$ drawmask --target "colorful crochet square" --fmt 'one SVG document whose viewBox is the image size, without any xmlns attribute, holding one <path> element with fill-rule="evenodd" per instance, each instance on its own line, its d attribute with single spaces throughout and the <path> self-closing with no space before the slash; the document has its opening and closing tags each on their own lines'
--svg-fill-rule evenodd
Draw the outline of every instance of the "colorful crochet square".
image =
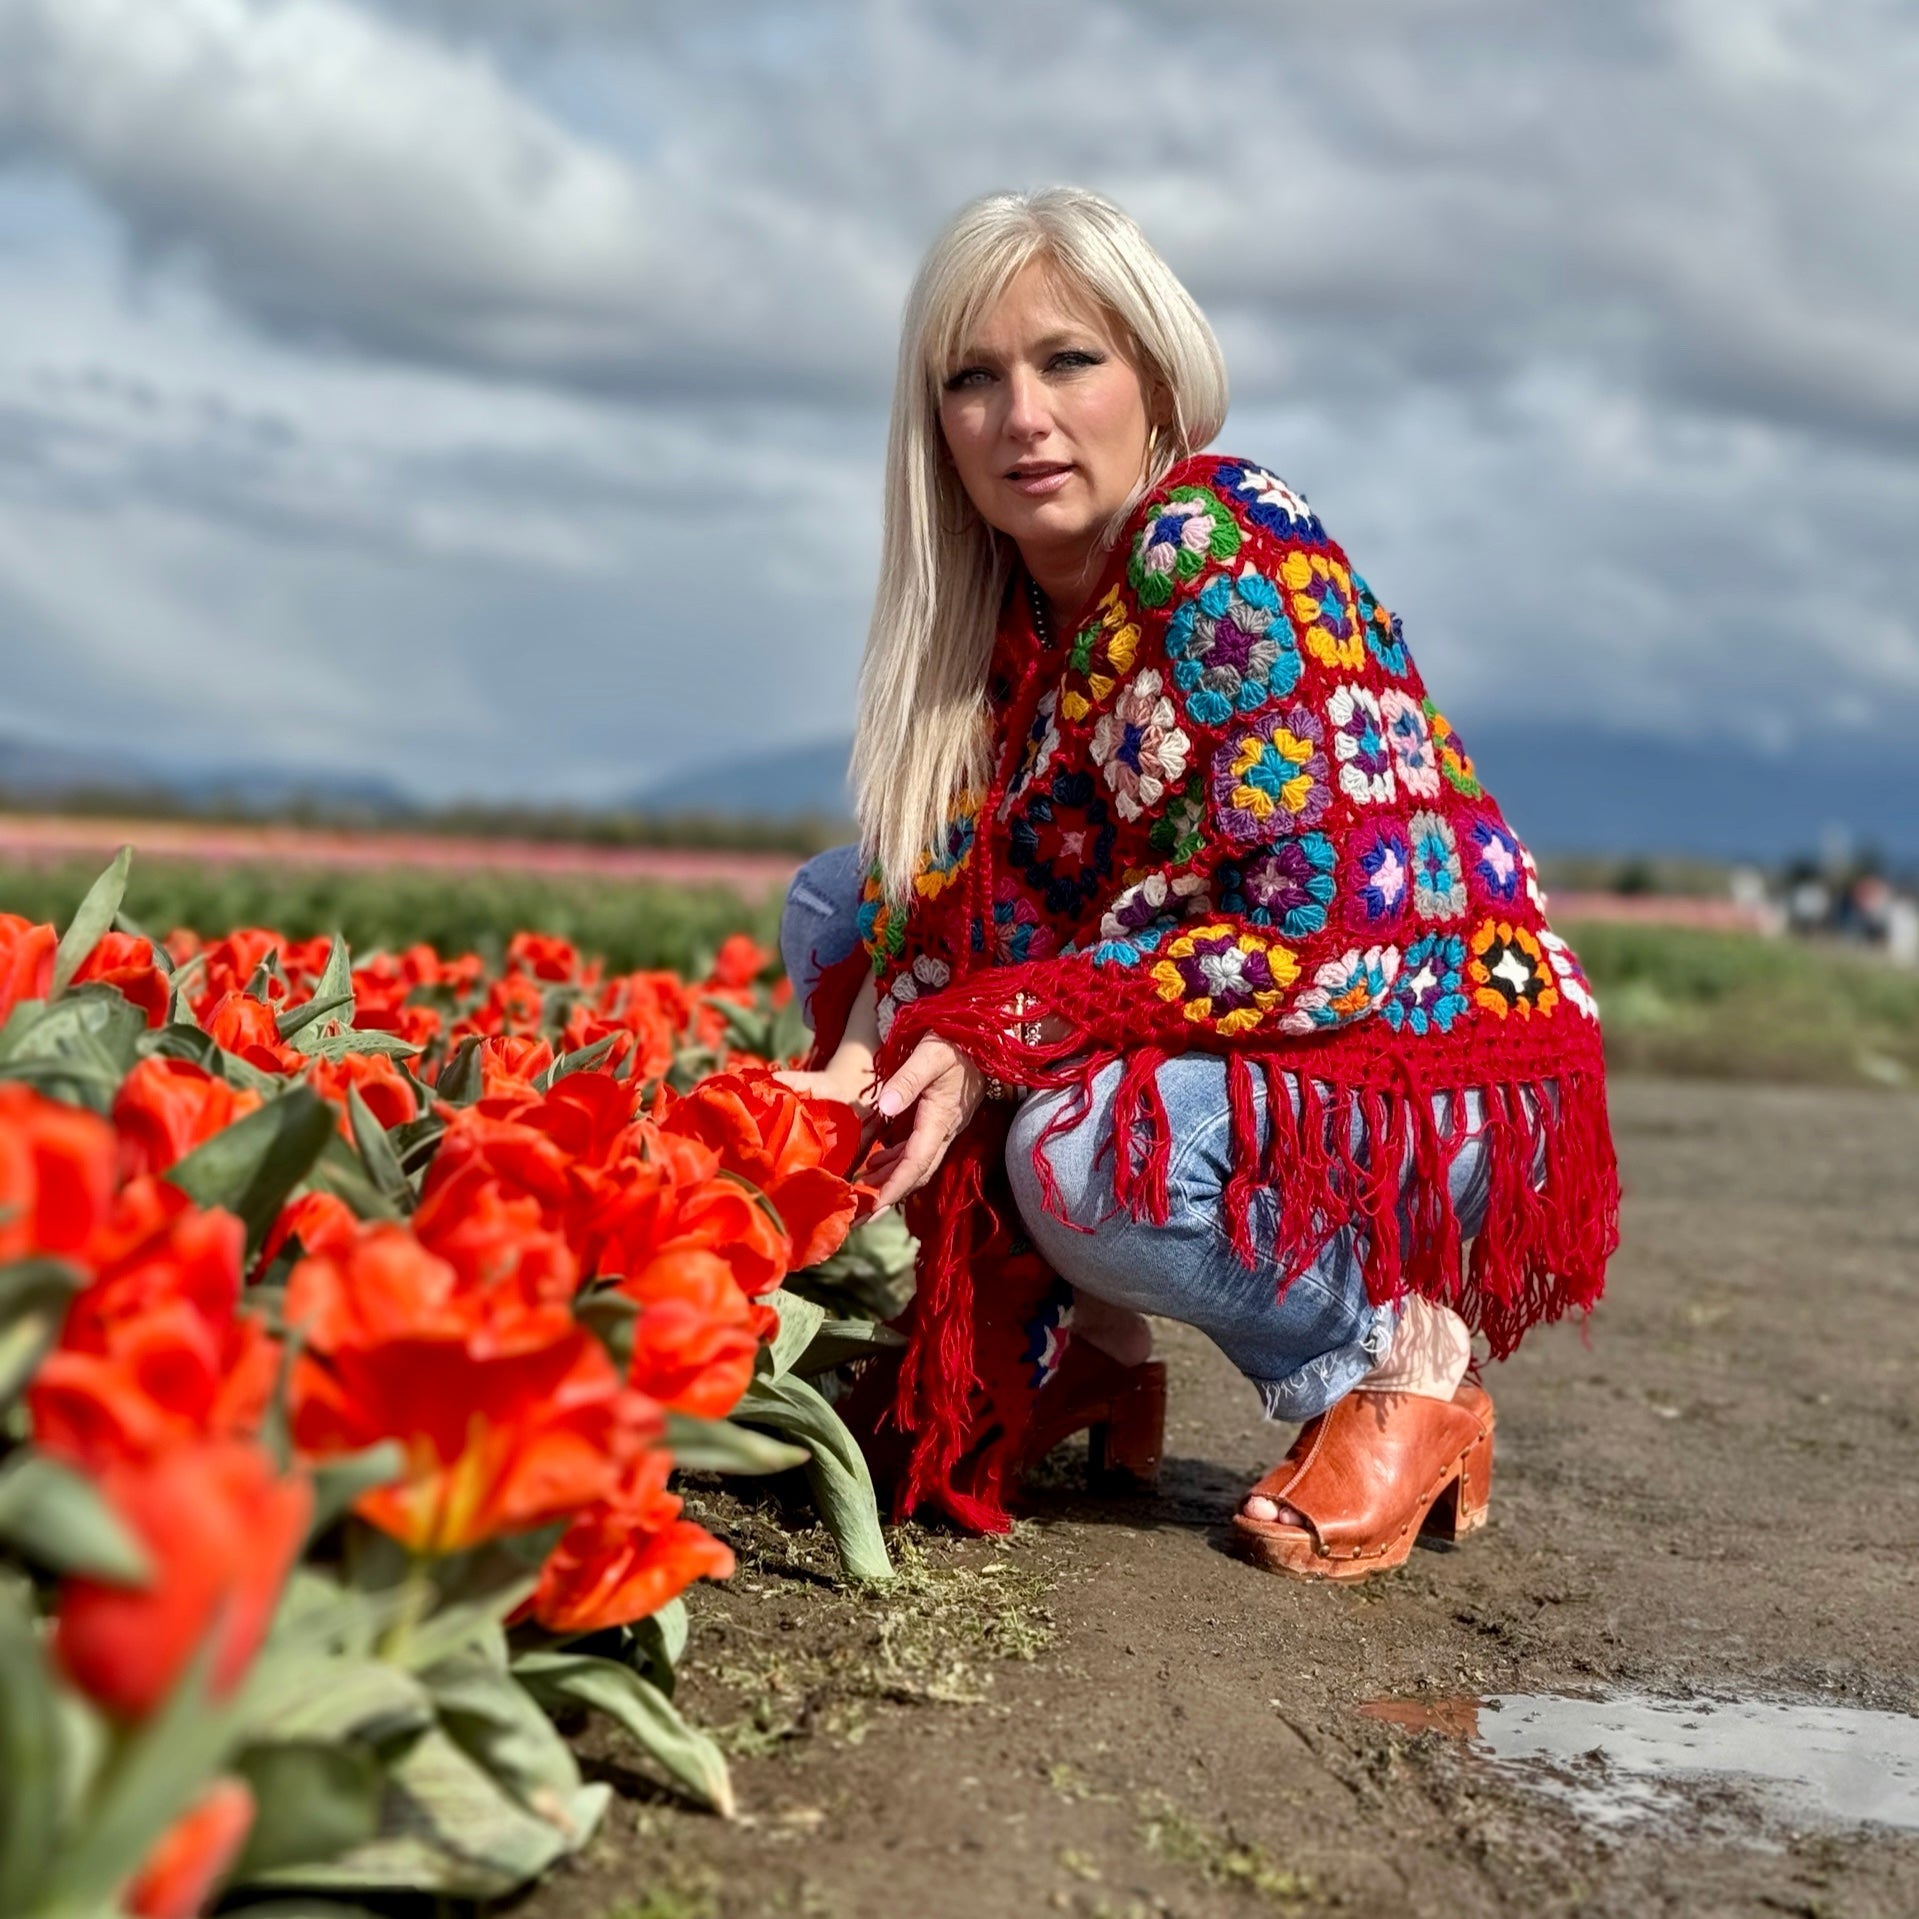
<svg viewBox="0 0 1919 1919">
<path fill-rule="evenodd" d="M 1332 670 L 1355 671 L 1363 665 L 1366 650 L 1346 568 L 1329 553 L 1293 549 L 1286 554 L 1280 566 L 1281 583 L 1287 593 L 1289 609 L 1303 647 L 1315 659 Z"/>
<path fill-rule="evenodd" d="M 1061 770 L 1017 812 L 1008 829 L 1008 860 L 1051 915 L 1070 915 L 1100 896 L 1110 876 L 1115 834 L 1114 822 L 1090 772 Z"/>
<path fill-rule="evenodd" d="M 1524 876 L 1518 842 L 1488 805 L 1474 807 L 1461 816 L 1461 846 L 1469 889 L 1475 903 L 1492 911 L 1510 910 L 1521 891 Z"/>
<path fill-rule="evenodd" d="M 1212 770 L 1213 811 L 1222 831 L 1233 840 L 1257 843 L 1317 825 L 1330 805 L 1329 765 L 1322 749 L 1325 731 L 1320 720 L 1305 706 L 1298 705 L 1233 724 L 1215 753 Z"/>
<path fill-rule="evenodd" d="M 1058 950 L 1057 936 L 1031 901 L 1010 876 L 1003 876 L 996 884 L 992 915 L 993 926 L 992 949 L 997 962 L 1004 965 L 1048 958 Z"/>
<path fill-rule="evenodd" d="M 1024 1323 L 1022 1361 L 1027 1369 L 1027 1383 L 1034 1392 L 1044 1386 L 1058 1369 L 1070 1340 L 1073 1317 L 1074 1295 L 1071 1286 L 1063 1280 L 1056 1280 L 1044 1297 L 1036 1314 Z"/>
<path fill-rule="evenodd" d="M 1328 538 L 1320 522 L 1304 498 L 1269 470 L 1249 464 L 1223 462 L 1214 473 L 1214 487 L 1232 497 L 1250 522 L 1289 542 L 1323 546 Z"/>
<path fill-rule="evenodd" d="M 1152 823 L 1148 844 L 1170 863 L 1181 864 L 1192 859 L 1202 847 L 1207 805 L 1206 772 L 1202 769 L 1191 773 L 1177 795 L 1168 800 L 1160 817 Z"/>
<path fill-rule="evenodd" d="M 1560 936 L 1543 928 L 1538 936 L 1560 991 L 1566 1000 L 1589 1018 L 1596 1021 L 1599 1017 L 1598 1003 L 1572 950 Z"/>
<path fill-rule="evenodd" d="M 881 870 L 877 863 L 866 874 L 856 920 L 858 935 L 877 967 L 900 953 L 904 945 L 907 914 L 886 897 Z"/>
<path fill-rule="evenodd" d="M 1068 721 L 1079 721 L 1104 704 L 1118 682 L 1132 669 L 1140 640 L 1140 627 L 1129 618 L 1119 587 L 1115 586 L 1098 602 L 1096 617 L 1081 628 L 1068 655 L 1068 672 L 1059 696 L 1059 710 Z"/>
<path fill-rule="evenodd" d="M 1148 508 L 1146 518 L 1134 544 L 1128 568 L 1128 582 L 1143 606 L 1157 609 L 1169 604 L 1181 584 L 1192 581 L 1212 562 L 1231 561 L 1237 554 L 1245 536 L 1229 508 L 1206 486 L 1184 485 L 1175 487 Z"/>
<path fill-rule="evenodd" d="M 1441 781 L 1437 749 L 1433 743 L 1422 707 L 1410 694 L 1399 688 L 1388 688 L 1379 694 L 1379 707 L 1391 753 L 1395 777 L 1401 791 L 1413 798 L 1429 800 L 1439 796 Z"/>
<path fill-rule="evenodd" d="M 1398 932 L 1412 900 L 1413 870 L 1412 843 L 1406 824 L 1390 815 L 1363 822 L 1354 829 L 1347 848 L 1344 923 L 1362 938 Z"/>
<path fill-rule="evenodd" d="M 1378 697 L 1368 688 L 1344 683 L 1334 689 L 1327 702 L 1341 789 L 1359 805 L 1389 805 L 1395 797 L 1394 767 Z"/>
<path fill-rule="evenodd" d="M 1298 973 L 1298 960 L 1287 947 L 1225 924 L 1206 924 L 1184 930 L 1165 944 L 1150 976 L 1162 1000 L 1181 1004 L 1185 1018 L 1229 1035 L 1252 1030 L 1271 1014 Z"/>
<path fill-rule="evenodd" d="M 1442 773 L 1458 792 L 1468 798 L 1479 798 L 1483 792 L 1472 761 L 1458 735 L 1429 696 L 1423 700 L 1423 710 L 1438 753 Z"/>
<path fill-rule="evenodd" d="M 922 953 L 914 959 L 910 967 L 897 976 L 879 1002 L 876 1011 L 876 1021 L 880 1040 L 885 1039 L 901 1007 L 910 1004 L 924 992 L 936 992 L 950 983 L 952 975 L 950 966 L 945 961 Z"/>
<path fill-rule="evenodd" d="M 1407 678 L 1411 669 L 1400 618 L 1380 605 L 1365 580 L 1354 572 L 1351 579 L 1367 649 L 1383 671 L 1395 678 Z"/>
<path fill-rule="evenodd" d="M 978 795 L 968 794 L 962 798 L 959 811 L 947 822 L 940 845 L 927 849 L 920 857 L 913 881 L 914 892 L 923 898 L 935 898 L 960 878 L 970 859 L 977 831 Z"/>
<path fill-rule="evenodd" d="M 1254 851 L 1220 865 L 1216 881 L 1219 910 L 1246 918 L 1258 926 L 1272 926 L 1287 939 L 1300 940 L 1324 928 L 1335 891 L 1335 848 L 1324 834 L 1308 833 Z"/>
<path fill-rule="evenodd" d="M 1549 1015 L 1560 1001 L 1558 981 L 1537 937 L 1528 928 L 1489 918 L 1476 928 L 1469 943 L 1467 977 L 1474 989 L 1472 998 L 1481 1007 L 1503 1019 L 1512 1014 L 1524 1018 Z"/>
<path fill-rule="evenodd" d="M 1366 950 L 1354 949 L 1322 964 L 1315 972 L 1313 985 L 1298 995 L 1293 1006 L 1280 1022 L 1282 1030 L 1299 1035 L 1344 1026 L 1364 1017 L 1381 1004 L 1395 980 L 1401 959 L 1396 947 L 1378 946 Z"/>
<path fill-rule="evenodd" d="M 1167 791 L 1184 778 L 1191 749 L 1190 737 L 1177 725 L 1177 714 L 1158 669 L 1147 669 L 1123 687 L 1112 710 L 1101 715 L 1090 740 L 1091 759 L 1100 767 L 1121 820 L 1132 821 L 1157 808 Z"/>
<path fill-rule="evenodd" d="M 1020 762 L 1009 780 L 998 810 L 998 817 L 1003 821 L 1008 818 L 1017 799 L 1034 782 L 1043 777 L 1060 744 L 1057 714 L 1060 697 L 1059 688 L 1047 690 L 1038 703 L 1023 744 Z"/>
<path fill-rule="evenodd" d="M 1175 686 L 1182 692 L 1187 717 L 1197 726 L 1221 726 L 1235 713 L 1248 713 L 1292 691 L 1302 671 L 1296 641 L 1284 614 L 1278 587 L 1249 565 L 1235 578 L 1225 572 L 1215 573 L 1194 596 L 1178 605 L 1169 622 L 1165 642 Z"/>
<path fill-rule="evenodd" d="M 1417 915 L 1424 920 L 1454 919 L 1469 910 L 1454 829 L 1446 816 L 1434 811 L 1419 811 L 1410 816 L 1409 829 L 1412 845 L 1413 902 Z"/>
<path fill-rule="evenodd" d="M 1462 975 L 1466 960 L 1466 943 L 1459 934 L 1436 932 L 1424 936 L 1405 952 L 1392 992 L 1380 1008 L 1380 1015 L 1394 1031 L 1405 1030 L 1422 1037 L 1431 1032 L 1446 1033 L 1472 1009 L 1462 989 Z"/>
<path fill-rule="evenodd" d="M 1099 929 L 1101 939 L 1108 942 L 1135 941 L 1141 932 L 1162 925 L 1172 925 L 1196 910 L 1205 912 L 1206 881 L 1198 874 L 1182 874 L 1170 878 L 1162 873 L 1149 874 L 1119 894 L 1102 917 Z"/>
</svg>

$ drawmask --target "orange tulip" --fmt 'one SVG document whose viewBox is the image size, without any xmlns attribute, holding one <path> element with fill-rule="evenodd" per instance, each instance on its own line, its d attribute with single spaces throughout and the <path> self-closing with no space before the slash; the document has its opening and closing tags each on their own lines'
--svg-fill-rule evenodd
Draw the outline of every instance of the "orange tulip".
<svg viewBox="0 0 1919 1919">
<path fill-rule="evenodd" d="M 581 1228 L 580 1249 L 586 1272 L 611 1277 L 636 1273 L 656 1258 L 681 1250 L 702 1250 L 721 1257 L 742 1293 L 755 1296 L 776 1288 L 789 1268 L 788 1240 L 750 1190 L 720 1174 L 718 1156 L 694 1139 L 665 1134 L 645 1123 L 635 1130 L 631 1151 L 610 1168 L 597 1187 L 594 1207 Z"/>
<path fill-rule="evenodd" d="M 185 1814 L 158 1840 L 119 1902 L 134 1919 L 199 1919 L 240 1855 L 257 1811 L 251 1789 L 239 1778 L 216 1779 Z"/>
<path fill-rule="evenodd" d="M 266 1073 L 278 1075 L 298 1070 L 299 1056 L 280 1039 L 275 1015 L 263 1002 L 236 990 L 204 1004 L 196 1000 L 196 1013 L 210 1037 L 225 1051 Z"/>
<path fill-rule="evenodd" d="M 795 1093 L 764 1071 L 719 1073 L 668 1104 L 659 1122 L 663 1130 L 703 1141 L 717 1155 L 722 1168 L 758 1186 L 778 1213 L 789 1243 L 788 1265 L 802 1271 L 836 1252 L 860 1212 L 862 1193 L 848 1178 L 862 1143 L 859 1121 L 850 1105 Z"/>
<path fill-rule="evenodd" d="M 162 1703 L 203 1644 L 213 1638 L 210 1686 L 216 1697 L 232 1692 L 264 1639 L 284 1581 L 303 1543 L 311 1515 L 311 1488 L 302 1476 L 282 1478 L 259 1447 L 245 1441 L 211 1440 L 108 1466 L 98 1477 L 103 1497 L 146 1550 L 153 1570 L 147 1586 L 134 1588 L 75 1576 L 61 1587 L 53 1638 L 54 1654 L 72 1683 L 107 1710 L 130 1719 L 146 1716 Z"/>
<path fill-rule="evenodd" d="M 665 1487 L 673 1462 L 664 1451 L 646 1450 L 629 1463 L 614 1494 L 577 1517 L 547 1558 L 529 1609 L 541 1624 L 557 1634 L 580 1634 L 625 1625 L 657 1611 L 697 1578 L 729 1578 L 736 1567 L 733 1552 L 698 1524 L 681 1518 L 683 1501 Z"/>
<path fill-rule="evenodd" d="M 290 1275 L 284 1311 L 308 1342 L 291 1382 L 295 1442 L 311 1456 L 326 1457 L 397 1438 L 408 1456 L 400 1482 L 368 1492 L 355 1510 L 418 1553 L 448 1553 L 569 1516 L 608 1493 L 616 1475 L 616 1445 L 634 1404 L 601 1345 L 562 1306 L 529 1304 L 517 1287 L 473 1285 L 398 1226 L 369 1228 L 346 1256 L 307 1258 Z"/>
<path fill-rule="evenodd" d="M 50 991 L 58 936 L 53 925 L 32 923 L 13 913 L 0 913 L 0 1019 L 4 1019 L 20 1001 L 44 999 Z"/>
<path fill-rule="evenodd" d="M 120 1136 L 122 1173 L 127 1178 L 164 1172 L 212 1136 L 262 1105 L 258 1094 L 233 1087 L 189 1060 L 153 1056 L 138 1063 L 123 1081 L 113 1103 L 113 1119 Z"/>
<path fill-rule="evenodd" d="M 521 930 L 509 942 L 506 954 L 509 971 L 524 973 L 546 982 L 591 985 L 597 982 L 600 969 L 597 962 L 583 970 L 577 948 L 562 937 Z"/>
<path fill-rule="evenodd" d="M 733 934 L 723 941 L 709 975 L 709 986 L 742 993 L 751 988 L 772 963 L 773 955 L 746 934 Z"/>
<path fill-rule="evenodd" d="M 341 1134 L 351 1139 L 351 1127 L 346 1113 L 349 1092 L 357 1090 L 376 1121 L 389 1131 L 416 1117 L 419 1109 L 415 1092 L 392 1059 L 380 1054 L 351 1053 L 335 1061 L 317 1057 L 309 1063 L 305 1076 L 313 1089 L 339 1109 Z"/>
<path fill-rule="evenodd" d="M 465 1287 L 511 1287 L 529 1303 L 567 1304 L 577 1289 L 580 1269 L 563 1235 L 544 1226 L 539 1204 L 529 1196 L 512 1194 L 479 1163 L 470 1161 L 463 1170 L 438 1184 L 413 1215 L 412 1228 L 420 1242 L 455 1269 Z"/>
<path fill-rule="evenodd" d="M 727 1264 L 709 1251 L 679 1250 L 656 1258 L 639 1271 L 618 1281 L 615 1290 L 639 1304 L 628 1380 L 638 1390 L 669 1409 L 703 1417 L 722 1417 L 735 1406 L 750 1382 L 760 1344 L 778 1328 L 772 1309 L 756 1305 L 740 1291 Z"/>
<path fill-rule="evenodd" d="M 200 1210 L 164 1181 L 142 1178 L 120 1194 L 81 1255 L 93 1276 L 70 1306 L 58 1345 L 40 1367 L 26 1395 L 37 1443 L 46 1451 L 90 1469 L 204 1438 L 250 1435 L 258 1431 L 278 1372 L 279 1347 L 256 1317 L 238 1310 L 243 1227 L 225 1212 Z"/>
<path fill-rule="evenodd" d="M 111 1128 L 94 1114 L 47 1099 L 24 1084 L 0 1081 L 0 1264 L 36 1252 L 69 1258 L 80 1253 L 110 1211 L 118 1146 Z"/>
<path fill-rule="evenodd" d="M 145 1013 L 148 1026 L 156 1029 L 166 1023 L 171 1005 L 171 987 L 168 975 L 155 961 L 151 942 L 144 938 L 108 930 L 75 971 L 75 985 L 96 982 L 111 985 Z"/>
</svg>

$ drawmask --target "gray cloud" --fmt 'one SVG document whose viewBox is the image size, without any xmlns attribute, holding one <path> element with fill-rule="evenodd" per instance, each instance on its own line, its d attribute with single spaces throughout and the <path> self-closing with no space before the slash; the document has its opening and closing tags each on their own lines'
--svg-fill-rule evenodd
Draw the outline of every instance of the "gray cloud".
<svg viewBox="0 0 1919 1919">
<path fill-rule="evenodd" d="M 917 252 L 956 204 L 986 187 L 1078 178 L 1127 203 L 1210 311 L 1227 345 L 1238 403 L 1226 437 L 1302 482 L 1408 626 L 1449 708 L 1573 727 L 1596 715 L 1673 737 L 1879 739 L 1919 722 L 1918 567 L 1907 552 L 1919 491 L 1919 249 L 1907 244 L 1919 153 L 1905 133 L 1919 42 L 1893 0 L 1623 0 L 1599 10 L 1504 0 L 1348 0 L 1337 9 L 1275 8 L 1265 0 L 845 0 L 694 11 L 599 0 L 0 0 L 0 155 L 87 193 L 92 223 L 6 217 L 0 172 L 0 507 L 15 529 L 0 545 L 1 643 L 36 655 L 12 686 L 50 726 L 67 710 L 56 650 L 189 747 L 212 722 L 455 790 L 473 771 L 526 789 L 611 790 L 742 739 L 736 689 L 754 685 L 753 735 L 801 739 L 842 722 L 876 541 L 877 457 L 898 303 Z M 338 710 L 291 720 L 231 676 L 249 644 L 326 647 L 342 664 Z M 105 543 L 118 579 L 60 580 Z M 119 280 L 98 217 L 125 239 Z"/>
</svg>

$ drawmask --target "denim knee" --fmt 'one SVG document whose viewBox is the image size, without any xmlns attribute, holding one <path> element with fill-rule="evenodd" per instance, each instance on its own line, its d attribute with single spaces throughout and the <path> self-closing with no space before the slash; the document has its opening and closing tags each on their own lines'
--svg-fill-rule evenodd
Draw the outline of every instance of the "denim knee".
<svg viewBox="0 0 1919 1919">
<path fill-rule="evenodd" d="M 858 845 L 844 845 L 829 849 L 805 861 L 790 883 L 781 918 L 779 941 L 783 964 L 803 1010 L 807 1005 L 822 970 L 844 959 L 859 941 L 858 914 L 865 871 Z"/>
</svg>

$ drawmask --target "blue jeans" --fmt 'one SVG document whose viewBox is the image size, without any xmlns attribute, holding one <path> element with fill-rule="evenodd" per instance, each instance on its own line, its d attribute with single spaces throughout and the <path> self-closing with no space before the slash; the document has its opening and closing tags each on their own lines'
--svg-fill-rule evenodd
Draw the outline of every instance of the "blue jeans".
<svg viewBox="0 0 1919 1919">
<path fill-rule="evenodd" d="M 1222 1197 L 1232 1169 L 1225 1064 L 1217 1055 L 1194 1053 L 1168 1060 L 1157 1080 L 1176 1146 L 1169 1174 L 1169 1217 L 1162 1226 L 1135 1217 L 1112 1197 L 1110 1154 L 1100 1155 L 1122 1066 L 1114 1061 L 1096 1077 L 1092 1109 L 1077 1127 L 1052 1139 L 1046 1150 L 1066 1215 L 1091 1231 L 1075 1230 L 1045 1208 L 1033 1162 L 1034 1146 L 1071 1092 L 1042 1090 L 1024 1098 L 1007 1142 L 1007 1170 L 1022 1219 L 1044 1258 L 1076 1289 L 1121 1307 L 1183 1321 L 1205 1333 L 1256 1387 L 1270 1418 L 1302 1421 L 1328 1409 L 1373 1368 L 1389 1344 L 1397 1310 L 1372 1306 L 1367 1296 L 1355 1230 L 1336 1232 L 1315 1261 L 1278 1296 L 1276 1268 L 1268 1258 L 1247 1267 L 1231 1244 Z M 836 848 L 805 863 L 791 885 L 781 927 L 781 948 L 797 993 L 804 1002 L 822 966 L 852 951 L 862 876 L 857 850 Z M 1465 1133 L 1448 1173 L 1461 1233 L 1475 1233 L 1484 1219 L 1488 1180 L 1480 1094 L 1465 1092 Z M 1263 1189 L 1254 1204 L 1255 1240 L 1270 1248 L 1278 1212 L 1272 1191 Z M 1266 1131 L 1264 1075 L 1257 1075 L 1254 1094 L 1262 1140 Z M 1453 1094 L 1435 1099 L 1443 1130 Z M 1287 1076 L 1297 1108 L 1298 1083 Z"/>
</svg>

